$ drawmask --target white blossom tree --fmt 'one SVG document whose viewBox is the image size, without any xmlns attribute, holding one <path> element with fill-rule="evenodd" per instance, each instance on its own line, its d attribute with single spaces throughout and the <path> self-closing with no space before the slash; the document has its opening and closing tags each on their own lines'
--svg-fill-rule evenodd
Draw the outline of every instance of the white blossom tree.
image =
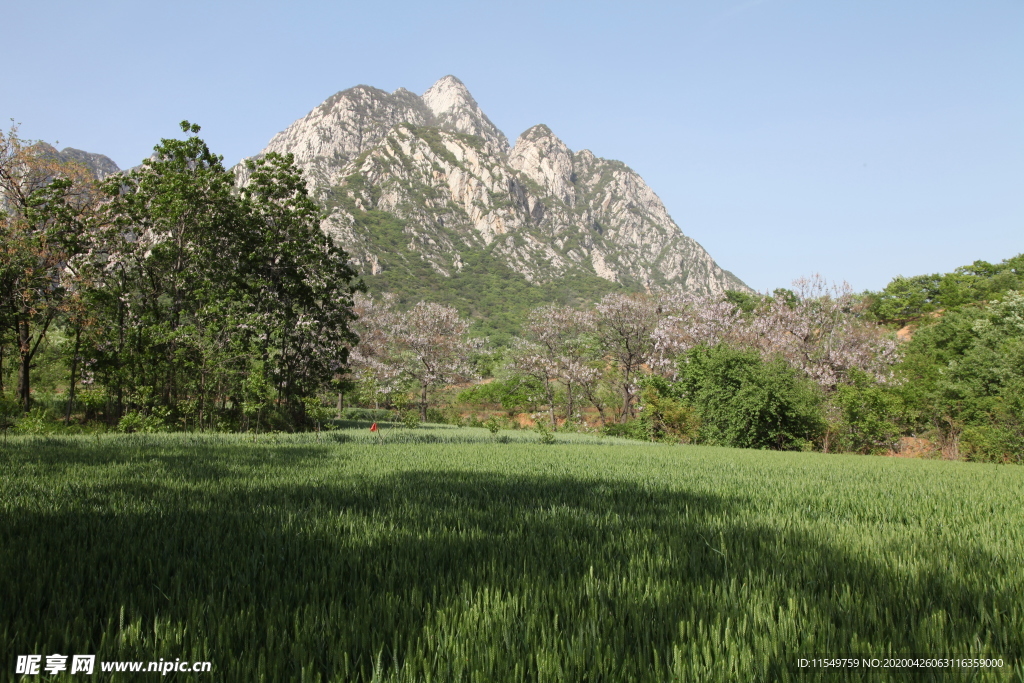
<svg viewBox="0 0 1024 683">
<path fill-rule="evenodd" d="M 793 366 L 801 370 L 827 390 L 831 390 L 844 380 L 851 369 L 863 370 L 878 381 L 889 381 L 892 366 L 898 359 L 897 342 L 885 336 L 884 331 L 858 317 L 858 304 L 849 285 L 828 284 L 820 275 L 795 281 L 795 292 L 780 291 L 773 297 L 766 296 L 760 306 L 746 315 L 723 296 L 696 296 L 671 298 L 667 315 L 660 320 L 653 334 L 656 350 L 654 366 L 665 374 L 674 374 L 673 360 L 696 345 L 714 346 L 721 343 L 737 347 L 757 349 L 764 357 L 781 356 Z"/>
<path fill-rule="evenodd" d="M 633 403 L 638 390 L 637 382 L 644 366 L 653 360 L 655 352 L 655 339 L 653 335 L 664 310 L 656 297 L 642 294 L 608 294 L 595 307 L 595 327 L 603 351 L 608 359 L 616 366 L 618 387 L 622 400 L 619 417 L 624 422 L 633 416 Z"/>
<path fill-rule="evenodd" d="M 408 312 L 397 311 L 394 297 L 386 295 L 380 302 L 364 296 L 357 297 L 354 310 L 360 318 L 356 328 L 361 340 L 351 354 L 352 363 L 365 379 L 373 379 L 380 393 L 391 395 L 410 383 L 416 386 L 420 397 L 421 418 L 426 420 L 430 390 L 439 387 L 476 378 L 469 355 L 481 342 L 467 337 L 469 323 L 458 316 L 458 311 L 451 307 L 421 301 Z"/>
</svg>

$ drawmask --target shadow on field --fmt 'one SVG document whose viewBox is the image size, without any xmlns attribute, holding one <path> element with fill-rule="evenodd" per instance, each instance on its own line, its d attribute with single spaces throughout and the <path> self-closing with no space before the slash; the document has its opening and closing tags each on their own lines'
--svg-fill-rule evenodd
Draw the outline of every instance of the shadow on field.
<svg viewBox="0 0 1024 683">
<path fill-rule="evenodd" d="M 428 471 L 292 486 L 216 482 L 223 472 L 214 466 L 207 489 L 177 488 L 155 482 L 97 485 L 62 498 L 16 503 L 0 529 L 0 638 L 13 654 L 94 653 L 101 659 L 197 659 L 213 661 L 220 680 L 298 680 L 304 667 L 328 680 L 369 680 L 378 657 L 384 668 L 432 659 L 443 677 L 460 641 L 499 649 L 496 670 L 512 661 L 535 667 L 537 649 L 590 652 L 563 680 L 657 680 L 666 677 L 673 646 L 710 645 L 721 657 L 731 648 L 757 652 L 765 678 L 783 678 L 798 656 L 851 654 L 855 639 L 876 657 L 887 651 L 937 656 L 935 642 L 968 643 L 978 633 L 987 635 L 992 652 L 1020 652 L 1022 635 L 998 632 L 991 615 L 1011 598 L 989 583 L 953 578 L 945 568 L 958 563 L 980 576 L 1006 568 L 976 548 L 951 546 L 924 571 L 905 573 L 806 534 L 743 522 L 747 501 L 614 480 Z"/>
</svg>

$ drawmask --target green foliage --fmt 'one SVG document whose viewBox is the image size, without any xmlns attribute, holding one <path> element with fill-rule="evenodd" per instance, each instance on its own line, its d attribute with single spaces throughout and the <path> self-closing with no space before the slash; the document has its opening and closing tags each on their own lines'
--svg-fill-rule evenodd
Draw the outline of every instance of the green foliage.
<svg viewBox="0 0 1024 683">
<path fill-rule="evenodd" d="M 873 295 L 869 310 L 878 320 L 895 322 L 901 325 L 936 310 L 939 306 L 941 276 L 937 274 L 908 278 L 899 276 L 890 282 L 882 292 Z"/>
<path fill-rule="evenodd" d="M 478 384 L 460 392 L 457 398 L 459 402 L 482 406 L 500 406 L 510 417 L 520 412 L 531 412 L 537 410 L 544 395 L 544 388 L 536 378 L 520 375 L 513 375 L 505 379 L 496 379 L 486 383 Z"/>
<path fill-rule="evenodd" d="M 403 427 L 407 429 L 416 429 L 420 424 L 420 415 L 418 411 L 414 409 L 409 409 L 402 413 L 401 420 Z"/>
<path fill-rule="evenodd" d="M 642 409 L 639 421 L 650 438 L 678 443 L 694 443 L 700 440 L 700 419 L 698 410 L 690 403 L 673 395 L 673 389 L 668 381 L 658 376 L 650 376 L 644 380 L 640 398 Z M 631 435 L 624 432 L 622 436 Z"/>
<path fill-rule="evenodd" d="M 165 431 L 167 427 L 165 419 L 167 412 L 150 414 L 144 414 L 139 411 L 129 411 L 118 421 L 118 431 L 126 434 L 137 433 L 153 433 Z"/>
<path fill-rule="evenodd" d="M 491 416 L 482 424 L 491 434 L 496 436 L 500 430 L 502 426 L 500 422 L 493 416 Z"/>
<path fill-rule="evenodd" d="M 556 440 L 550 424 L 542 417 L 538 416 L 535 423 L 535 428 L 538 434 L 540 443 L 545 444 L 553 444 Z"/>
<path fill-rule="evenodd" d="M 806 450 L 824 431 L 823 398 L 816 384 L 801 375 L 781 358 L 766 361 L 755 351 L 740 350 L 720 345 L 711 348 L 700 346 L 694 348 L 678 361 L 679 377 L 672 387 L 672 393 L 695 408 L 698 414 L 701 443 L 746 448 L 764 448 L 778 450 Z"/>
<path fill-rule="evenodd" d="M 959 441 L 960 454 L 970 461 L 979 462 L 1010 462 L 1024 465 L 1024 431 L 1020 427 L 1020 421 L 1008 424 L 1004 423 L 972 424 L 964 427 Z"/>
<path fill-rule="evenodd" d="M 840 417 L 836 444 L 830 446 L 829 450 L 865 453 L 881 453 L 893 450 L 897 447 L 900 435 L 900 420 L 902 416 L 902 405 L 896 390 L 892 387 L 876 383 L 864 372 L 854 369 L 848 373 L 849 383 L 839 385 L 831 399 L 839 409 Z"/>
<path fill-rule="evenodd" d="M 264 435 L 143 434 L 70 437 L 13 436 L 0 455 L 0 640 L 11 653 L 89 652 L 100 661 L 213 661 L 215 681 L 490 681 L 572 683 L 579 681 L 854 681 L 959 680 L 959 674 L 908 676 L 907 669 L 830 669 L 819 678 L 798 667 L 797 659 L 815 654 L 875 658 L 947 654 L 1005 660 L 1002 669 L 968 669 L 963 677 L 979 681 L 1019 680 L 1024 671 L 1024 613 L 1016 609 L 1024 584 L 1016 559 L 1024 554 L 1023 470 L 979 464 L 784 453 L 771 455 L 717 448 L 634 443 L 602 446 L 594 436 L 542 447 L 533 432 L 513 432 L 514 455 L 484 430 L 426 429 L 390 434 L 383 445 L 363 428 L 325 435 Z M 823 642 L 840 651 L 818 653 Z"/>
<path fill-rule="evenodd" d="M 16 419 L 11 421 L 14 427 L 14 432 L 20 434 L 30 434 L 35 435 L 56 433 L 60 430 L 55 420 L 55 415 L 44 407 L 38 406 Z"/>
<path fill-rule="evenodd" d="M 393 412 L 389 410 L 377 409 L 353 408 L 348 408 L 343 411 L 343 419 L 354 421 L 377 422 L 391 421 L 395 417 Z"/>
<path fill-rule="evenodd" d="M 629 439 L 644 441 L 652 440 L 651 423 L 641 418 L 625 421 L 627 422 L 611 422 L 604 424 L 601 431 L 604 435 Z"/>
<path fill-rule="evenodd" d="M 295 428 L 311 418 L 305 401 L 328 388 L 345 367 L 349 345 L 356 340 L 349 330 L 353 292 L 359 288 L 346 255 L 318 230 L 321 215 L 291 157 L 274 154 L 246 162 L 248 181 L 239 192 L 235 176 L 196 134 L 198 126 L 183 121 L 182 131 L 193 134 L 185 140 L 163 140 L 141 167 L 109 179 L 103 187 L 110 200 L 103 207 L 107 229 L 95 251 L 105 257 L 91 266 L 92 281 L 80 289 L 82 311 L 75 336 L 76 349 L 81 335 L 82 359 L 109 396 L 108 421 L 135 411 L 144 416 L 166 410 L 169 423 L 212 429 L 240 423 L 257 429 L 264 418 L 276 427 Z M 126 423 L 134 429 L 135 416 Z"/>
<path fill-rule="evenodd" d="M 725 291 L 725 298 L 737 308 L 745 313 L 751 313 L 764 303 L 762 297 L 757 294 L 735 290 Z"/>
<path fill-rule="evenodd" d="M 938 321 L 917 331 L 907 348 L 906 357 L 900 369 L 904 384 L 902 390 L 904 400 L 911 407 L 919 425 L 930 425 L 941 432 L 947 453 L 956 457 L 961 442 L 970 458 L 1021 461 L 1021 442 L 1024 438 L 1024 408 L 1021 397 L 1024 392 L 1024 293 L 1008 291 L 1001 301 L 995 301 L 982 308 L 972 306 L 945 313 Z"/>
<path fill-rule="evenodd" d="M 922 316 L 942 309 L 948 311 L 968 304 L 993 300 L 1010 291 L 1024 289 L 1024 253 L 993 265 L 984 261 L 976 261 L 971 265 L 958 268 L 953 273 L 924 275 L 909 277 L 899 276 L 892 280 L 881 292 L 869 293 L 869 312 L 878 320 L 903 325 Z"/>
</svg>

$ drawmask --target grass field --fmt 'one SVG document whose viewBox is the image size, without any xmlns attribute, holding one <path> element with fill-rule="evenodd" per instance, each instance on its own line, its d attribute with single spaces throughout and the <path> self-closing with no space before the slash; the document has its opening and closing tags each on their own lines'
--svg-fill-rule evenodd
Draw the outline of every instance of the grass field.
<svg viewBox="0 0 1024 683">
<path fill-rule="evenodd" d="M 11 438 L 0 453 L 0 680 L 15 680 L 17 654 L 96 654 L 98 660 L 211 660 L 212 674 L 170 673 L 163 681 L 543 681 L 1024 680 L 1024 468 L 859 456 L 778 453 L 637 443 L 579 435 L 542 445 L 531 432 L 505 432 L 502 444 L 483 429 L 421 429 L 386 433 L 383 445 L 364 430 L 288 436 L 150 435 Z M 863 669 L 840 671 L 797 667 L 798 658 L 884 657 L 1002 657 L 1002 669 Z M 155 680 L 157 674 L 99 674 L 65 680 Z"/>
</svg>

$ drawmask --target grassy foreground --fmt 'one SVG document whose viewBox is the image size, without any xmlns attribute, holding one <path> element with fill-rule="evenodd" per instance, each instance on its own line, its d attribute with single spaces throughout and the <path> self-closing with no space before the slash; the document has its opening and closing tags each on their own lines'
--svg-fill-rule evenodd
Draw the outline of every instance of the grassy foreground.
<svg viewBox="0 0 1024 683">
<path fill-rule="evenodd" d="M 292 436 L 166 435 L 11 438 L 0 454 L 0 680 L 15 680 L 16 654 L 96 654 L 98 660 L 209 660 L 213 674 L 170 673 L 164 680 L 275 681 L 544 681 L 1024 680 L 1024 467 L 813 454 L 787 454 L 621 442 L 580 436 L 571 443 L 496 443 L 485 430 L 420 430 L 387 434 L 383 446 L 364 431 Z M 1003 657 L 1006 666 L 991 670 L 800 669 L 798 658 L 851 657 L 885 658 L 889 655 Z M 67 676 L 66 680 L 153 680 L 157 674 L 100 674 Z"/>
</svg>

